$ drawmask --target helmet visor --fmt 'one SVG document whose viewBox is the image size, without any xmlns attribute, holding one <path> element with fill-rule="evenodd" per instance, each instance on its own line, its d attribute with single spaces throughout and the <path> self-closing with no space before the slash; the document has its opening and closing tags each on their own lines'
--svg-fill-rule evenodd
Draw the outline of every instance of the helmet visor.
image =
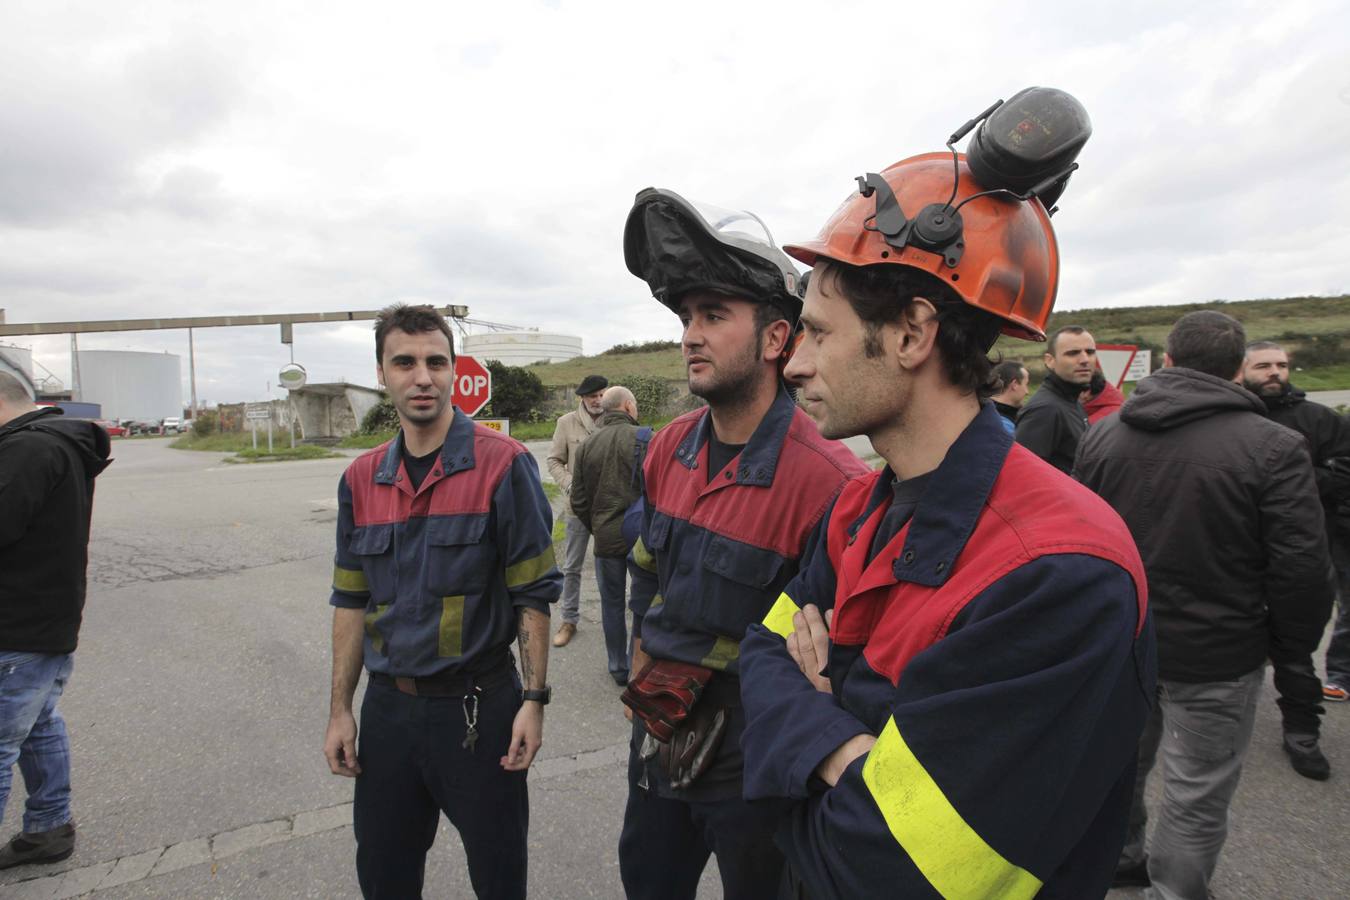
<svg viewBox="0 0 1350 900">
<path fill-rule="evenodd" d="M 625 261 L 629 271 L 646 282 L 655 298 L 675 310 L 683 296 L 691 291 L 709 290 L 754 301 L 775 303 L 794 322 L 800 311 L 799 274 L 794 264 L 775 244 L 767 225 L 754 213 L 698 202 L 690 202 L 671 191 L 649 188 L 639 193 L 625 225 L 624 242 Z"/>
</svg>

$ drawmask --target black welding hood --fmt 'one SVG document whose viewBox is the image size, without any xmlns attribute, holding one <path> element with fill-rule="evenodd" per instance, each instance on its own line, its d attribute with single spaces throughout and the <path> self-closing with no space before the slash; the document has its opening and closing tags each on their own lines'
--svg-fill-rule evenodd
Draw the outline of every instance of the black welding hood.
<svg viewBox="0 0 1350 900">
<path fill-rule="evenodd" d="M 630 272 L 647 283 L 654 298 L 677 312 L 680 299 L 690 291 L 707 290 L 755 301 L 774 303 L 794 324 L 801 311 L 800 274 L 788 256 L 777 247 L 766 225 L 751 212 L 725 209 L 702 203 L 693 203 L 666 189 L 647 188 L 639 192 L 626 221 L 623 244 L 626 265 Z"/>
</svg>

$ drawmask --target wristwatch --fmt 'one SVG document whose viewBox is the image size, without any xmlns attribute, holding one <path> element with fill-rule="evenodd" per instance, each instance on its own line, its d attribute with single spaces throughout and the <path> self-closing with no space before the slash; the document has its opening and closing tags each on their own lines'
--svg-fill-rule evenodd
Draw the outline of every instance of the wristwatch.
<svg viewBox="0 0 1350 900">
<path fill-rule="evenodd" d="M 522 691 L 522 701 L 534 701 L 538 702 L 542 705 L 546 705 L 551 701 L 552 690 L 551 686 L 546 685 L 542 690 L 536 690 L 526 689 Z"/>
</svg>

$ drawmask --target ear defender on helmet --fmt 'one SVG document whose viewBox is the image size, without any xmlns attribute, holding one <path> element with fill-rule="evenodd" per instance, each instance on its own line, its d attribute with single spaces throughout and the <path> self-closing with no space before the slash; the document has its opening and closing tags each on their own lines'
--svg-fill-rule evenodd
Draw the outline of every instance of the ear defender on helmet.
<svg viewBox="0 0 1350 900">
<path fill-rule="evenodd" d="M 906 159 L 881 172 L 857 177 L 858 192 L 844 202 L 814 241 L 784 247 L 789 254 L 813 267 L 819 258 L 859 266 L 887 263 L 915 267 L 942 279 L 966 302 L 1004 319 L 1003 333 L 1041 341 L 1057 289 L 1058 251 L 1049 218 L 1076 165 L 1075 159 L 1090 136 L 1091 125 L 1083 105 L 1064 91 L 1033 86 L 994 104 L 964 124 L 947 141 L 948 154 L 934 153 Z M 964 156 L 953 146 L 979 125 Z"/>
</svg>

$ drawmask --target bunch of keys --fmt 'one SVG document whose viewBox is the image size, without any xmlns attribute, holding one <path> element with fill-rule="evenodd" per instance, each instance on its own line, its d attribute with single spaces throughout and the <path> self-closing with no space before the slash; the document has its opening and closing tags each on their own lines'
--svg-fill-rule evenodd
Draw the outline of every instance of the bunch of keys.
<svg viewBox="0 0 1350 900">
<path fill-rule="evenodd" d="M 475 686 L 472 694 L 466 695 L 463 699 L 463 708 L 466 726 L 466 735 L 461 747 L 473 753 L 479 735 L 477 728 L 480 688 Z"/>
</svg>

